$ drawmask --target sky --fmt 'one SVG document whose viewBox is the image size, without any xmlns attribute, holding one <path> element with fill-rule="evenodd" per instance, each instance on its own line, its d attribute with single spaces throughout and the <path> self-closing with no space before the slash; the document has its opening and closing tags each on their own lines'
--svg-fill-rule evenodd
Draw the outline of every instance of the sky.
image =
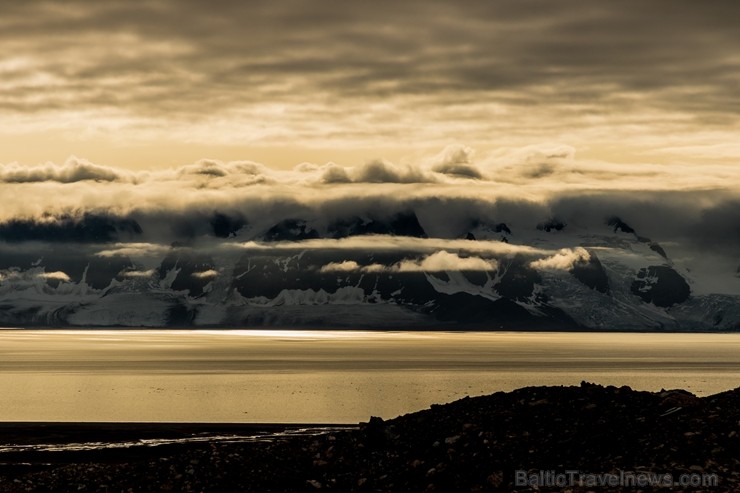
<svg viewBox="0 0 740 493">
<path fill-rule="evenodd" d="M 0 65 L 0 163 L 33 166 L 50 162 L 62 164 L 72 155 L 98 164 L 136 170 L 172 168 L 205 159 L 256 161 L 276 169 L 289 169 L 304 162 L 356 166 L 374 158 L 413 164 L 435 155 L 450 145 L 469 146 L 479 159 L 490 159 L 531 146 L 571 146 L 580 158 L 613 163 L 692 166 L 703 176 L 702 165 L 734 165 L 740 157 L 740 64 L 737 2 L 672 0 L 607 2 L 516 0 L 443 2 L 433 1 L 219 1 L 168 0 L 95 2 L 75 0 L 62 2 L 33 0 L 3 4 L 0 16 L 0 39 L 4 52 Z"/>
<path fill-rule="evenodd" d="M 101 240 L 103 244 L 127 237 L 129 244 L 95 246 L 97 253 L 148 251 L 161 256 L 172 243 L 216 236 L 214 218 L 221 218 L 248 243 L 261 239 L 273 225 L 298 218 L 320 228 L 353 217 L 389 219 L 413 211 L 430 239 L 402 246 L 428 256 L 387 268 L 403 270 L 493 266 L 493 260 L 467 261 L 445 255 L 473 225 L 504 223 L 516 231 L 535 231 L 537 224 L 557 217 L 578 232 L 598 227 L 609 233 L 608 218 L 618 216 L 640 232 L 689 260 L 712 255 L 717 269 L 732 273 L 730 292 L 738 292 L 740 237 L 740 4 L 735 1 L 702 2 L 678 0 L 602 2 L 581 0 L 417 1 L 171 1 L 27 1 L 0 6 L 0 196 L 0 237 L 3 241 L 90 242 L 84 228 L 111 223 L 117 233 Z M 555 252 L 534 251 L 552 264 L 584 257 L 581 251 L 571 250 L 565 261 Z M 339 257 L 328 269 L 372 268 Z M 316 247 L 337 249 L 331 238 Z M 530 248 L 521 242 L 511 252 Z"/>
</svg>

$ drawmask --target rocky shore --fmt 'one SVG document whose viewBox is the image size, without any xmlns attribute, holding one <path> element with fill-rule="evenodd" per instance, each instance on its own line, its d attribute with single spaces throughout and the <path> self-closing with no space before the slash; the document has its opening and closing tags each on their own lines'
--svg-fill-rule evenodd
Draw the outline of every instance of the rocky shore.
<svg viewBox="0 0 740 493">
<path fill-rule="evenodd" d="M 604 387 L 583 382 L 580 387 L 529 387 L 510 392 L 465 399 L 385 421 L 376 417 L 354 429 L 252 442 L 203 442 L 171 447 L 150 448 L 144 453 L 67 455 L 64 460 L 48 461 L 33 457 L 15 457 L 0 467 L 0 491 L 167 492 L 427 492 L 564 491 L 740 491 L 740 388 L 701 399 L 683 390 L 641 392 L 625 387 Z"/>
</svg>

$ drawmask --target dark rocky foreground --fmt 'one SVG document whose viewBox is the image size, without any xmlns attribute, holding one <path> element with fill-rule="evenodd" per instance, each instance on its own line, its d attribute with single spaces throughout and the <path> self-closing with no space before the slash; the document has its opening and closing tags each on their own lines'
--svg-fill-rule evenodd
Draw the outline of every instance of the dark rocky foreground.
<svg viewBox="0 0 740 493">
<path fill-rule="evenodd" d="M 681 390 L 652 393 L 583 383 L 580 387 L 533 387 L 458 401 L 387 421 L 374 418 L 356 429 L 313 436 L 300 436 L 255 443 L 204 443 L 101 456 L 73 455 L 53 463 L 21 466 L 22 457 L 0 469 L 0 491 L 128 491 L 365 492 L 620 491 L 740 491 L 740 388 L 701 399 Z M 537 487 L 532 485 L 516 486 L 517 470 L 530 482 L 543 469 L 542 482 L 559 480 L 549 474 L 575 470 L 585 474 L 621 473 L 624 481 L 636 481 L 640 473 L 660 474 L 661 486 L 601 486 L 593 484 Z M 678 482 L 681 474 L 695 474 L 693 480 L 716 481 L 717 486 L 666 486 L 666 472 Z M 607 479 L 584 475 L 586 483 Z"/>
</svg>

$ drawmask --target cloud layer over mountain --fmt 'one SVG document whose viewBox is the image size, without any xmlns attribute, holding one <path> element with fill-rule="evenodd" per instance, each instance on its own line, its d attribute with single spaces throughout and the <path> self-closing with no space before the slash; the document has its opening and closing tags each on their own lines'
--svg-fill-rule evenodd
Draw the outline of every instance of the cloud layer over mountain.
<svg viewBox="0 0 740 493">
<path fill-rule="evenodd" d="M 664 255 L 720 270 L 740 266 L 737 253 L 740 242 L 740 168 L 720 165 L 712 170 L 637 164 L 596 163 L 578 159 L 572 146 L 546 145 L 481 155 L 468 146 L 454 145 L 414 162 L 396 163 L 374 159 L 361 166 L 304 163 L 292 170 L 280 170 L 252 161 L 222 162 L 208 159 L 174 168 L 134 172 L 71 158 L 62 164 L 35 166 L 8 165 L 0 167 L 0 190 L 7 202 L 0 213 L 0 241 L 10 248 L 21 243 L 53 257 L 55 245 L 86 245 L 85 252 L 103 258 L 129 257 L 139 264 L 120 275 L 129 279 L 148 277 L 159 258 L 175 245 L 218 255 L 237 255 L 242 251 L 284 253 L 300 251 L 334 252 L 335 257 L 314 269 L 325 271 L 386 271 L 495 270 L 499 258 L 524 256 L 536 270 L 567 270 L 589 262 L 590 254 L 578 244 L 561 244 L 560 249 L 538 248 L 538 236 L 572 232 L 628 232 Z M 351 256 L 359 252 L 397 252 L 385 263 L 360 263 Z M 193 279 L 212 280 L 220 274 L 210 265 L 193 272 Z M 477 230 L 493 237 L 496 241 L 476 239 Z"/>
</svg>

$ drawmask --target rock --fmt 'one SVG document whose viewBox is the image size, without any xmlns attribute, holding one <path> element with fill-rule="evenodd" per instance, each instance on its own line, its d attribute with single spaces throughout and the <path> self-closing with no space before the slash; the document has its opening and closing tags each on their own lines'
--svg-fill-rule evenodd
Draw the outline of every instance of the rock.
<svg viewBox="0 0 740 493">
<path fill-rule="evenodd" d="M 630 287 L 631 292 L 646 302 L 661 307 L 669 307 L 673 305 L 682 303 L 688 299 L 690 295 L 690 286 L 682 276 L 669 266 L 648 266 L 650 267 L 640 269 Z"/>
<path fill-rule="evenodd" d="M 311 479 L 306 481 L 307 484 L 317 490 L 322 489 L 323 485 L 319 481 Z"/>
<path fill-rule="evenodd" d="M 498 471 L 486 477 L 486 482 L 493 487 L 498 488 L 503 484 L 504 479 L 504 475 L 502 471 Z"/>
<path fill-rule="evenodd" d="M 449 445 L 453 445 L 459 441 L 460 439 L 460 435 L 456 435 L 454 436 L 448 437 L 444 439 L 445 444 Z"/>
<path fill-rule="evenodd" d="M 368 423 L 364 425 L 363 430 L 367 444 L 371 446 L 381 446 L 385 444 L 387 437 L 387 432 L 385 423 L 383 419 L 378 417 L 372 416 Z"/>
<path fill-rule="evenodd" d="M 330 446 L 325 452 L 324 454 L 327 459 L 331 459 L 333 458 L 335 454 L 335 450 L 334 446 Z"/>
</svg>

